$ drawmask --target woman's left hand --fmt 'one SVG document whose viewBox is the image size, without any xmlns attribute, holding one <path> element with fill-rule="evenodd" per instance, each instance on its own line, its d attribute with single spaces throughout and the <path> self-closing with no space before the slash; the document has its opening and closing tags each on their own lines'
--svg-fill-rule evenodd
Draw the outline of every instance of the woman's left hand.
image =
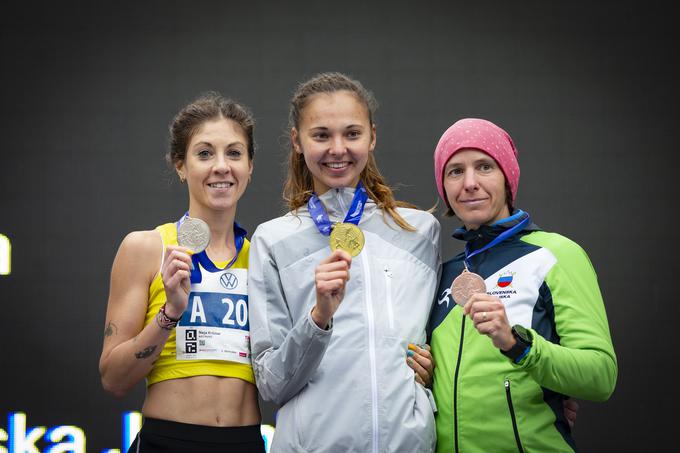
<svg viewBox="0 0 680 453">
<path fill-rule="evenodd" d="M 494 346 L 504 351 L 508 351 L 516 342 L 511 330 L 504 305 L 497 297 L 491 296 L 485 293 L 478 293 L 472 295 L 463 308 L 463 313 L 469 316 L 478 332 L 488 336 L 492 341 Z"/>
<path fill-rule="evenodd" d="M 432 384 L 433 373 L 435 365 L 434 359 L 430 351 L 430 346 L 426 344 L 422 347 L 411 343 L 408 345 L 407 360 L 407 365 L 415 371 L 415 380 L 426 388 L 431 388 Z"/>
</svg>

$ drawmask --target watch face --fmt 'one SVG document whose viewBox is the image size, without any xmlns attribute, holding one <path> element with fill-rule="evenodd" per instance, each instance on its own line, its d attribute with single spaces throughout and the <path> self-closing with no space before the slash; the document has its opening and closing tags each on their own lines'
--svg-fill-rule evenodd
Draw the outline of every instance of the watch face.
<svg viewBox="0 0 680 453">
<path fill-rule="evenodd" d="M 528 344 L 531 344 L 532 342 L 528 332 L 524 327 L 518 324 L 517 324 L 513 326 L 513 330 L 517 333 L 518 336 Z"/>
</svg>

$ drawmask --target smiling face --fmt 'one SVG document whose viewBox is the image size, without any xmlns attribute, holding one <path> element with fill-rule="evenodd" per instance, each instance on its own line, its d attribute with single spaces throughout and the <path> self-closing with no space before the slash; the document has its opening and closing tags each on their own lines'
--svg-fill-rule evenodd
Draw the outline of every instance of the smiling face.
<svg viewBox="0 0 680 453">
<path fill-rule="evenodd" d="M 374 150 L 376 142 L 375 128 L 370 122 L 367 108 L 349 91 L 342 90 L 329 93 L 321 93 L 313 95 L 302 111 L 299 128 L 292 128 L 291 137 L 295 151 L 303 155 L 306 165 L 313 177 L 314 190 L 319 196 L 331 188 L 354 187 L 358 184 L 362 172 L 366 166 L 369 154 Z"/>
<path fill-rule="evenodd" d="M 491 224 L 510 215 L 506 195 L 506 187 L 504 174 L 494 159 L 487 154 L 475 149 L 464 149 L 454 154 L 444 166 L 443 184 L 447 199 L 453 211 L 468 229 L 476 229 L 483 225 Z"/>
<path fill-rule="evenodd" d="M 221 117 L 203 123 L 192 137 L 187 147 L 185 160 L 176 163 L 176 168 L 181 178 L 187 181 L 190 199 L 190 210 L 195 217 L 203 212 L 235 209 L 238 201 L 246 189 L 253 168 L 248 153 L 248 139 L 243 129 L 234 121 Z"/>
</svg>

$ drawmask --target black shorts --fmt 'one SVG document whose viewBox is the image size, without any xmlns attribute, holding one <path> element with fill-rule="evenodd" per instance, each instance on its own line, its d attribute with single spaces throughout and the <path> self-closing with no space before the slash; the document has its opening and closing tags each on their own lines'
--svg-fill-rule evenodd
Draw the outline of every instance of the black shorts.
<svg viewBox="0 0 680 453">
<path fill-rule="evenodd" d="M 145 418 L 141 430 L 129 448 L 128 453 L 154 453 L 158 452 L 197 453 L 225 452 L 234 453 L 265 453 L 264 442 L 260 432 L 260 426 L 256 425 L 237 427 L 217 427 L 189 424 L 150 418 Z"/>
</svg>

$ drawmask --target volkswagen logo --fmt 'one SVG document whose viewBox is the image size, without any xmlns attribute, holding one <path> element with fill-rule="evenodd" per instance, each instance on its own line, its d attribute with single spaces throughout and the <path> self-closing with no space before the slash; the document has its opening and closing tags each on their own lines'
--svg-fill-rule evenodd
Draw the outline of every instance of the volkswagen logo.
<svg viewBox="0 0 680 453">
<path fill-rule="evenodd" d="M 236 276 L 234 274 L 230 272 L 225 272 L 220 278 L 220 283 L 225 289 L 230 290 L 234 289 L 238 284 L 238 280 Z"/>
</svg>

